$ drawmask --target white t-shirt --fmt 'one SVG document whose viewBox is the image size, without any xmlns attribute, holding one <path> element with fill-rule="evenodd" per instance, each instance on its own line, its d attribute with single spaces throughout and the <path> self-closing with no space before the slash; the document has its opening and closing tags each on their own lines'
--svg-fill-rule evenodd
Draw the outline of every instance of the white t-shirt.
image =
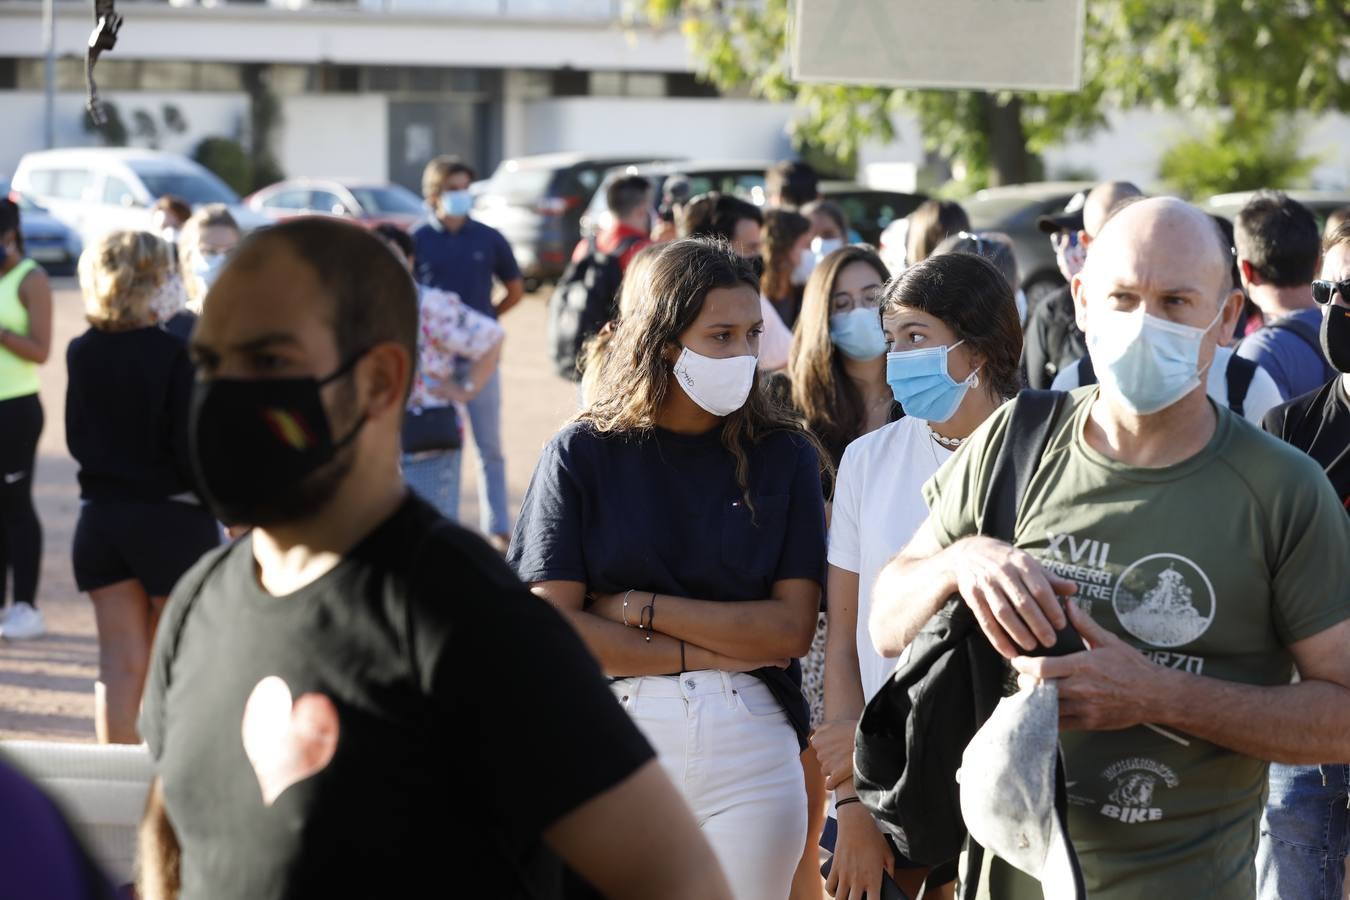
<svg viewBox="0 0 1350 900">
<path fill-rule="evenodd" d="M 829 536 L 828 563 L 859 575 L 858 612 L 856 642 L 864 698 L 871 699 L 894 670 L 895 661 L 881 656 L 872 644 L 867 627 L 872 601 L 872 588 L 881 570 L 909 541 L 928 517 L 928 509 L 921 492 L 922 486 L 953 453 L 932 439 L 926 420 L 906 416 L 860 438 L 846 448 L 837 476 Z"/>
<path fill-rule="evenodd" d="M 1244 418 L 1259 427 L 1267 411 L 1283 402 L 1276 381 L 1259 365 L 1253 376 L 1243 403 Z M 1227 379 L 1227 368 L 1234 355 L 1234 348 L 1218 347 L 1207 375 L 1206 392 L 1218 405 L 1227 408 L 1229 403 Z M 1050 387 L 1054 390 L 1071 390 L 1082 386 L 1079 377 L 1080 360 L 1060 370 Z"/>
</svg>

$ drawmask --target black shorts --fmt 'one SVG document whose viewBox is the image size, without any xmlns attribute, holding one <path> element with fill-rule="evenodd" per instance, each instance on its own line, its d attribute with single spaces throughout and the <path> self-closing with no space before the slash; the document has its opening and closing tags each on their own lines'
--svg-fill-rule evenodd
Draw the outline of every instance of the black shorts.
<svg viewBox="0 0 1350 900">
<path fill-rule="evenodd" d="M 132 579 L 139 581 L 151 597 L 167 596 L 178 580 L 199 558 L 221 542 L 221 532 L 218 523 L 203 507 L 181 502 L 166 501 L 90 501 L 82 506 L 75 532 L 72 550 L 74 574 L 78 590 L 87 592 Z"/>
</svg>

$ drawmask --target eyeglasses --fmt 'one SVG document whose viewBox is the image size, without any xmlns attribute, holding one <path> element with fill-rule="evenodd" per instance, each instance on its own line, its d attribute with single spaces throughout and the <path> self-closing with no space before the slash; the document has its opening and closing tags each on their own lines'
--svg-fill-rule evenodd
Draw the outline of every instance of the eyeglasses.
<svg viewBox="0 0 1350 900">
<path fill-rule="evenodd" d="M 1066 247 L 1074 247 L 1078 245 L 1079 241 L 1078 232 L 1071 230 L 1063 230 L 1052 234 L 1049 239 L 1054 247 L 1061 250 Z"/>
<path fill-rule="evenodd" d="M 1335 294 L 1339 293 L 1343 301 L 1350 304 L 1350 279 L 1338 281 L 1317 280 L 1312 282 L 1312 291 L 1314 300 L 1319 304 L 1324 305 L 1330 304 Z"/>
<path fill-rule="evenodd" d="M 837 313 L 860 308 L 875 309 L 879 307 L 884 294 L 884 285 L 862 290 L 859 295 L 855 296 L 845 291 L 837 291 L 831 298 L 832 312 Z"/>
</svg>

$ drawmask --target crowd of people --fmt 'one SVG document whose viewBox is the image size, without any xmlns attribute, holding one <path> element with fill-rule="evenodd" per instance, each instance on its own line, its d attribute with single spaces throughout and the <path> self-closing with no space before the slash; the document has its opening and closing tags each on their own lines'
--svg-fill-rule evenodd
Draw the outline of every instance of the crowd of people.
<svg viewBox="0 0 1350 900">
<path fill-rule="evenodd" d="M 71 554 L 77 584 L 95 607 L 100 653 L 96 724 L 100 742 L 148 744 L 157 772 L 140 838 L 140 897 L 401 895 L 447 880 L 466 895 L 794 900 L 971 897 L 1014 898 L 1193 896 L 1279 900 L 1341 897 L 1350 831 L 1350 609 L 1350 224 L 1343 213 L 1325 223 L 1281 192 L 1259 192 L 1230 223 L 1123 181 L 1105 182 L 1041 223 L 1067 284 L 1028 301 L 1008 236 L 974 231 L 959 203 L 929 200 L 910 216 L 904 260 L 893 269 L 858 238 L 805 163 L 782 163 L 767 174 L 767 204 L 624 176 L 608 186 L 609 224 L 576 248 L 574 266 L 612 264 L 621 281 L 579 354 L 580 408 L 544 448 L 512 525 L 501 445 L 503 315 L 523 298 L 523 278 L 505 239 L 472 216 L 471 167 L 442 156 L 423 173 L 427 220 L 411 232 L 304 217 L 244 236 L 224 208 L 162 205 L 154 232 L 114 232 L 91 245 L 78 266 L 89 329 L 67 346 L 66 440 L 79 469 L 81 509 Z M 1062 847 L 1082 881 L 1076 891 L 1014 847 L 991 846 L 987 862 L 924 856 L 857 781 L 858 722 L 953 597 L 1002 660 L 1009 695 L 1057 697 Z M 0 636 L 18 641 L 43 633 L 35 596 L 42 535 L 32 503 L 32 467 L 43 418 L 36 373 L 51 350 L 51 286 L 23 251 L 16 206 L 0 202 L 0 566 L 14 581 Z M 992 524 L 1006 446 L 1025 447 L 1028 403 L 1052 396 L 1007 535 Z M 456 526 L 465 424 L 480 458 L 481 539 Z M 945 746 L 941 726 L 911 720 L 909 741 Z M 1051 825 L 997 809 L 1023 841 Z M 1072 632 L 1086 649 L 1046 656 Z"/>
</svg>

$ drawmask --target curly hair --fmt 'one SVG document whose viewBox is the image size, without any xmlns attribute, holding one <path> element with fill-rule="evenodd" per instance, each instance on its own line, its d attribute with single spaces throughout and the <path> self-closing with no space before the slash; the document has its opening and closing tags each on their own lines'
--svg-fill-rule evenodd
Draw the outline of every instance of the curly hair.
<svg viewBox="0 0 1350 900">
<path fill-rule="evenodd" d="M 608 352 L 601 360 L 588 406 L 575 418 L 602 434 L 649 434 L 655 428 L 659 412 L 673 383 L 667 352 L 680 347 L 680 336 L 695 322 L 710 291 L 744 286 L 758 294 L 757 280 L 752 270 L 723 239 L 688 238 L 665 245 L 641 274 L 624 289 L 632 291 L 631 306 L 617 324 Z M 829 464 L 818 442 L 785 406 L 773 399 L 757 379 L 744 406 L 724 418 L 722 444 L 735 459 L 738 483 L 748 503 L 749 463 L 747 449 L 776 431 L 800 435 L 815 447 L 824 467 Z"/>
<path fill-rule="evenodd" d="M 94 328 L 104 331 L 120 331 L 143 327 L 151 322 L 152 304 L 159 290 L 173 272 L 173 258 L 170 244 L 150 232 L 125 230 L 108 233 L 85 249 L 79 261 L 78 272 L 87 320 Z"/>
</svg>

